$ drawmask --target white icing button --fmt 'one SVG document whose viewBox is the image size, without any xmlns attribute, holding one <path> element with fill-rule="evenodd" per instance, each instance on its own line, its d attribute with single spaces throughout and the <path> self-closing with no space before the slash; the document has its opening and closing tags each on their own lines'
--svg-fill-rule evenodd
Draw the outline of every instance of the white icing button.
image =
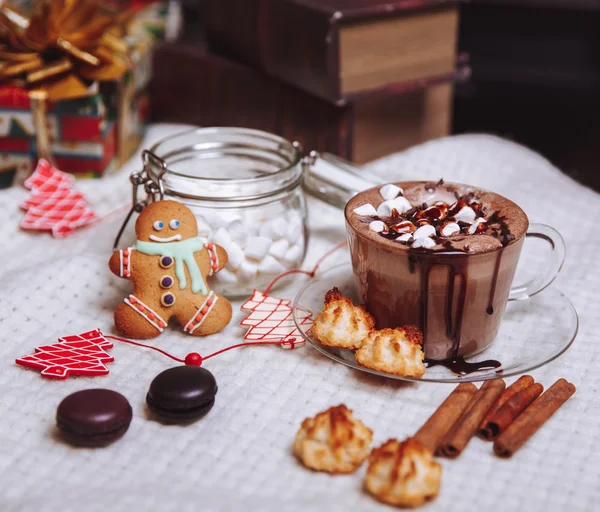
<svg viewBox="0 0 600 512">
<path fill-rule="evenodd" d="M 374 221 L 369 224 L 369 229 L 374 232 L 379 233 L 387 231 L 387 226 L 384 222 L 380 221 Z"/>
<path fill-rule="evenodd" d="M 387 184 L 382 186 L 379 191 L 381 196 L 385 200 L 390 200 L 394 199 L 403 192 L 403 189 L 393 184 Z"/>
<path fill-rule="evenodd" d="M 259 263 L 258 270 L 259 272 L 273 274 L 278 274 L 283 272 L 287 269 L 272 256 L 266 255 L 263 260 Z"/>
<path fill-rule="evenodd" d="M 413 239 L 413 235 L 409 233 L 407 233 L 400 236 L 395 239 L 396 241 L 405 242 L 411 241 Z"/>
<path fill-rule="evenodd" d="M 425 238 L 415 239 L 415 240 L 412 245 L 413 248 L 424 248 L 428 249 L 434 247 L 436 244 L 431 238 L 427 237 Z"/>
<path fill-rule="evenodd" d="M 377 211 L 373 205 L 369 203 L 368 203 L 358 207 L 353 210 L 354 213 L 361 216 L 375 216 L 377 215 Z"/>
<path fill-rule="evenodd" d="M 237 281 L 237 276 L 231 271 L 226 268 L 222 268 L 219 272 L 215 274 L 215 278 L 218 282 L 223 283 L 236 283 Z"/>
<path fill-rule="evenodd" d="M 434 227 L 431 225 L 423 225 L 416 230 L 413 235 L 415 240 L 423 239 L 426 238 L 431 237 L 436 235 L 436 231 Z"/>
<path fill-rule="evenodd" d="M 449 237 L 457 233 L 460 233 L 460 227 L 457 223 L 453 222 L 449 222 L 445 224 L 444 224 L 441 229 L 440 231 L 441 235 L 445 237 Z"/>
<path fill-rule="evenodd" d="M 272 243 L 268 253 L 269 254 L 278 259 L 283 259 L 289 247 L 289 243 L 286 239 L 282 239 Z"/>
<path fill-rule="evenodd" d="M 257 236 L 249 238 L 245 251 L 246 256 L 258 260 L 260 260 L 267 254 L 272 242 L 269 238 L 264 237 L 260 236 Z"/>
<path fill-rule="evenodd" d="M 457 222 L 460 221 L 464 222 L 471 223 L 475 220 L 476 216 L 475 212 L 472 208 L 468 206 L 464 206 L 454 217 Z"/>
<path fill-rule="evenodd" d="M 242 249 L 235 243 L 231 243 L 229 249 L 227 249 L 228 260 L 226 267 L 231 270 L 237 270 L 240 266 L 244 258 L 244 253 Z"/>
<path fill-rule="evenodd" d="M 396 199 L 390 200 L 385 201 L 380 204 L 376 211 L 377 215 L 381 217 L 388 217 L 392 216 L 394 209 L 400 214 L 404 213 L 412 208 L 412 206 L 406 198 L 402 197 L 397 197 Z"/>
</svg>

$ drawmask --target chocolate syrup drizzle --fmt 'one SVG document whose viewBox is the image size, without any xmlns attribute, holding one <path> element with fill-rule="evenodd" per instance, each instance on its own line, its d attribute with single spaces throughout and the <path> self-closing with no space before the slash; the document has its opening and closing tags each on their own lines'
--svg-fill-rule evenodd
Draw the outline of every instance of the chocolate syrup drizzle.
<svg viewBox="0 0 600 512">
<path fill-rule="evenodd" d="M 459 358 L 440 361 L 427 360 L 427 367 L 439 366 L 443 366 L 445 367 L 454 373 L 460 375 L 465 375 L 479 371 L 486 370 L 491 370 L 499 367 L 502 364 L 496 360 L 487 360 L 476 362 L 468 362 L 462 357 L 457 357 Z M 497 373 L 501 373 L 503 371 L 498 369 Z"/>
<path fill-rule="evenodd" d="M 465 309 L 468 275 L 468 266 L 465 258 L 445 257 L 443 251 L 437 251 L 436 261 L 432 263 L 423 255 L 433 251 L 424 249 L 410 251 L 409 260 L 409 272 L 414 273 L 419 267 L 421 288 L 420 293 L 423 339 L 427 341 L 427 324 L 429 300 L 430 273 L 435 266 L 448 266 L 449 272 L 446 294 L 446 329 L 448 338 L 452 340 L 451 358 L 441 361 L 427 360 L 428 367 L 442 365 L 457 374 L 464 375 L 478 371 L 498 368 L 502 364 L 495 360 L 486 360 L 478 362 L 468 362 L 459 355 L 461 343 L 461 331 Z M 487 216 L 487 226 L 483 233 L 497 238 L 503 248 L 516 238 L 511 233 L 505 218 L 496 211 Z M 498 249 L 491 284 L 488 307 L 486 311 L 489 316 L 494 314 L 494 302 L 502 258 L 502 250 Z M 425 209 L 429 206 L 424 203 L 417 208 L 413 208 L 401 216 L 395 216 L 390 219 L 382 219 L 377 216 L 365 218 L 363 222 L 370 222 L 374 220 L 382 220 L 389 226 L 406 219 L 410 219 L 421 209 Z M 468 252 L 468 244 L 462 251 L 453 246 L 449 239 L 437 236 L 432 239 L 450 254 L 458 252 Z M 470 203 L 476 197 L 472 192 L 461 196 L 455 191 L 456 199 Z M 388 232 L 379 233 L 384 239 L 395 240 L 399 234 L 390 229 Z M 457 281 L 460 287 L 455 308 L 454 299 Z M 432 189 L 443 184 L 441 179 Z M 481 213 L 485 215 L 483 207 Z"/>
</svg>

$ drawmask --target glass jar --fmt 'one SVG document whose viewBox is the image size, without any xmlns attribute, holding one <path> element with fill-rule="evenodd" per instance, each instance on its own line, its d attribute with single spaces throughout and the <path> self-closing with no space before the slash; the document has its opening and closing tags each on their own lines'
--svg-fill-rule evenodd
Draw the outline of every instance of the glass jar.
<svg viewBox="0 0 600 512">
<path fill-rule="evenodd" d="M 302 156 L 299 146 L 275 135 L 257 130 L 219 127 L 194 129 L 163 139 L 151 148 L 149 162 L 163 166 L 161 177 L 164 198 L 182 202 L 194 212 L 197 218 L 199 235 L 221 246 L 227 251 L 229 259 L 227 266 L 212 277 L 211 286 L 219 293 L 229 296 L 247 296 L 256 288 L 263 289 L 277 274 L 300 266 L 305 256 L 307 241 L 305 200 L 302 191 Z"/>
</svg>

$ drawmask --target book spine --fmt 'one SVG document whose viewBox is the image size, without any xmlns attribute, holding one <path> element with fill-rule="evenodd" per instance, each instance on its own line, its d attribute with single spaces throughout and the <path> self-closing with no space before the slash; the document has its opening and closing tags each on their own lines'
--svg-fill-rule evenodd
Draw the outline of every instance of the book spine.
<svg viewBox="0 0 600 512">
<path fill-rule="evenodd" d="M 334 104 L 342 104 L 344 100 L 340 92 L 339 71 L 339 31 L 338 16 L 295 2 L 276 0 L 203 0 L 200 4 L 202 18 L 205 25 L 207 38 L 212 50 L 225 56 L 237 59 L 254 67 L 259 67 L 269 74 Z"/>
</svg>

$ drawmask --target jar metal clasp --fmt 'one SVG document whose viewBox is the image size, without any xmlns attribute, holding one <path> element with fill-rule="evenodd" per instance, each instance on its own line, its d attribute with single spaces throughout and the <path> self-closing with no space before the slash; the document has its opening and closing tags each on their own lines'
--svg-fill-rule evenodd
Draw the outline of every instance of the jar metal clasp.
<svg viewBox="0 0 600 512">
<path fill-rule="evenodd" d="M 139 213 L 151 202 L 164 199 L 164 186 L 163 177 L 167 170 L 166 162 L 155 154 L 147 149 L 142 152 L 142 160 L 143 166 L 141 171 L 136 171 L 131 174 L 129 179 L 132 185 L 132 205 L 119 230 L 113 245 L 113 252 L 117 250 L 120 239 L 134 212 Z M 146 194 L 143 199 L 139 197 L 139 190 L 141 186 Z"/>
</svg>

